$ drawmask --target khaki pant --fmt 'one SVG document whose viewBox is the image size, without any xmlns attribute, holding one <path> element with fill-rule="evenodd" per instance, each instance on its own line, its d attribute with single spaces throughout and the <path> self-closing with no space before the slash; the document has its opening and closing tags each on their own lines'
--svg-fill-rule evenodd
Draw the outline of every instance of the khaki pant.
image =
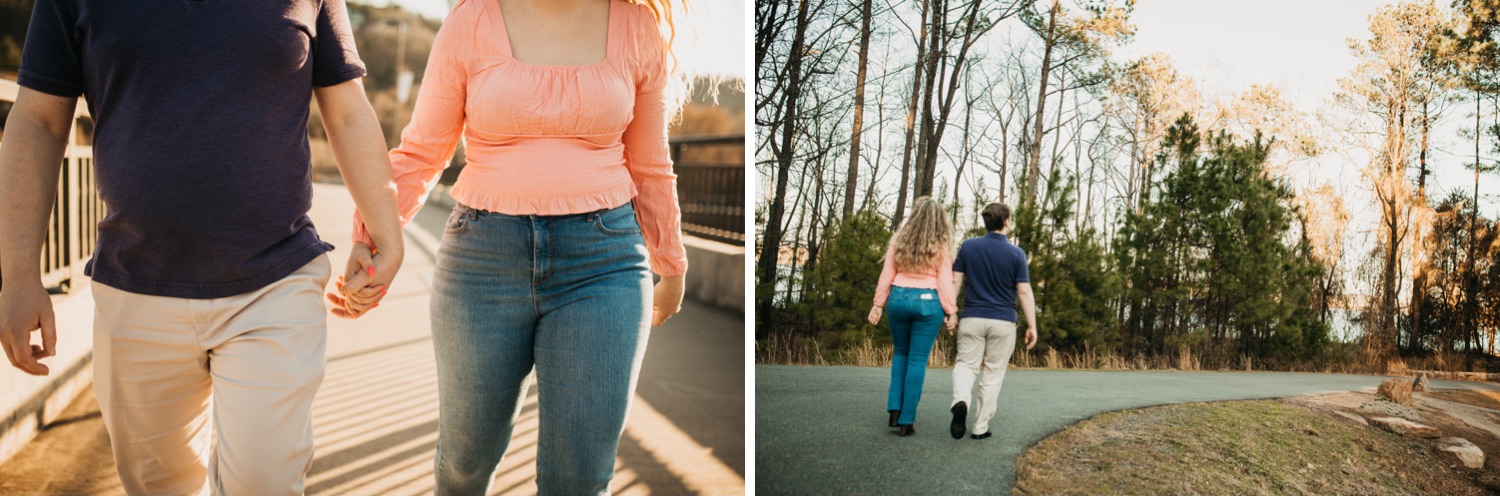
<svg viewBox="0 0 1500 498">
<path fill-rule="evenodd" d="M 957 350 L 953 375 L 954 399 L 951 406 L 963 401 L 977 413 L 972 434 L 982 434 L 988 432 L 988 425 L 995 413 L 997 400 L 1008 365 L 1016 344 L 1017 323 L 1003 320 L 983 318 L 962 318 L 958 327 Z M 977 406 L 971 402 L 973 388 L 976 375 L 981 373 L 979 383 L 980 400 Z"/>
<path fill-rule="evenodd" d="M 321 294 L 331 272 L 327 256 L 320 256 L 288 277 L 255 291 L 223 299 L 183 299 L 130 293 L 95 282 L 95 387 L 124 489 L 131 495 L 301 495 L 313 455 L 311 405 L 325 371 L 326 320 Z"/>
</svg>

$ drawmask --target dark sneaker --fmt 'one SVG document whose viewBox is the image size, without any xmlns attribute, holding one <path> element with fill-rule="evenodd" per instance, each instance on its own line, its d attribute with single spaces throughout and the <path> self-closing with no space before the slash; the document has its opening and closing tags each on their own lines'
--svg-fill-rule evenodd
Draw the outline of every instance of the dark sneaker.
<svg viewBox="0 0 1500 498">
<path fill-rule="evenodd" d="M 960 401 L 954 405 L 951 409 L 953 416 L 950 426 L 950 430 L 951 436 L 955 439 L 961 439 L 966 431 L 967 406 L 965 402 Z"/>
<path fill-rule="evenodd" d="M 985 439 L 990 437 L 993 435 L 989 432 L 986 432 L 982 434 L 975 434 L 971 435 L 971 438 L 976 440 Z"/>
</svg>

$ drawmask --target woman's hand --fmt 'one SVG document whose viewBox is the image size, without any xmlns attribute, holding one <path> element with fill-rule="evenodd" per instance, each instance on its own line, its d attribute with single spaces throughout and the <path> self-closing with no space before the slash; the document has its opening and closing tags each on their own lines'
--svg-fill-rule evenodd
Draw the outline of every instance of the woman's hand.
<svg viewBox="0 0 1500 498">
<path fill-rule="evenodd" d="M 948 314 L 945 319 L 945 324 L 947 328 L 950 332 L 956 332 L 958 327 L 958 322 L 959 322 L 957 314 Z"/>
<path fill-rule="evenodd" d="M 333 314 L 342 318 L 358 318 L 378 305 L 388 291 L 388 286 L 394 278 L 401 264 L 401 255 L 378 251 L 366 244 L 357 242 L 352 249 L 345 273 L 338 280 L 338 293 L 326 293 L 327 299 L 338 307 L 333 310 Z"/>
<path fill-rule="evenodd" d="M 685 291 L 685 277 L 681 275 L 661 277 L 661 280 L 654 286 L 652 326 L 660 326 L 669 318 L 679 312 Z"/>
<path fill-rule="evenodd" d="M 879 306 L 872 306 L 867 318 L 871 325 L 878 325 L 883 312 L 883 307 Z"/>
</svg>

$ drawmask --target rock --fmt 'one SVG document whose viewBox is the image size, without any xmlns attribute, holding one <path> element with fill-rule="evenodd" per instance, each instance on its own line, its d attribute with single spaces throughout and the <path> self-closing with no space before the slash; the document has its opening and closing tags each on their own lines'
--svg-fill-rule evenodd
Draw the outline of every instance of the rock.
<svg viewBox="0 0 1500 498">
<path fill-rule="evenodd" d="M 1412 392 L 1428 392 L 1429 387 L 1427 373 L 1420 373 L 1413 382 L 1411 388 Z"/>
<path fill-rule="evenodd" d="M 1386 380 L 1380 384 L 1377 390 L 1378 395 L 1398 404 L 1405 405 L 1411 405 L 1411 399 L 1412 383 L 1403 378 L 1396 378 Z"/>
<path fill-rule="evenodd" d="M 1442 439 L 1438 450 L 1454 455 L 1466 468 L 1476 469 L 1483 468 L 1485 457 L 1482 451 L 1479 447 L 1465 439 L 1453 437 Z"/>
<path fill-rule="evenodd" d="M 1369 423 L 1386 430 L 1407 437 L 1436 438 L 1441 436 L 1441 432 L 1436 428 L 1411 421 L 1403 418 L 1395 417 L 1378 417 L 1369 419 Z"/>
<path fill-rule="evenodd" d="M 1333 410 L 1336 414 L 1349 419 L 1353 421 L 1362 425 L 1368 426 L 1369 424 L 1363 416 L 1358 415 L 1346 411 L 1338 410 Z"/>
</svg>

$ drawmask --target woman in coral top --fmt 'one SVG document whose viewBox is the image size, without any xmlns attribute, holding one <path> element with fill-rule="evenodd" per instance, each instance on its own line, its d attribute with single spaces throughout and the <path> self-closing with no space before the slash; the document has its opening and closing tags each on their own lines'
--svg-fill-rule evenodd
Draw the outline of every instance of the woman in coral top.
<svg viewBox="0 0 1500 498">
<path fill-rule="evenodd" d="M 651 326 L 678 312 L 687 262 L 681 239 L 680 216 L 667 139 L 671 55 L 662 28 L 671 29 L 670 8 L 663 0 L 461 0 L 437 33 L 411 122 L 391 156 L 403 223 L 411 221 L 462 137 L 466 139 L 467 165 L 450 193 L 458 203 L 447 222 L 433 280 L 431 316 L 440 390 L 440 425 L 436 461 L 436 495 L 483 495 L 507 448 L 534 367 L 539 401 L 536 480 L 540 494 L 589 495 L 608 494 L 618 445 Z M 348 306 L 360 313 L 364 299 L 385 289 L 347 290 Z M 355 238 L 369 244 L 363 225 L 356 214 Z M 357 244 L 355 260 L 367 257 L 369 248 Z M 652 271 L 662 277 L 652 292 Z"/>
<path fill-rule="evenodd" d="M 887 251 L 868 320 L 873 325 L 878 323 L 885 308 L 889 308 L 888 320 L 894 346 L 888 402 L 889 426 L 898 427 L 901 437 L 916 434 L 913 426 L 924 380 L 928 359 L 936 337 L 944 324 L 951 330 L 956 329 L 956 304 L 953 271 L 952 228 L 938 203 L 927 196 L 915 200 L 911 215 L 895 234 Z"/>
</svg>

